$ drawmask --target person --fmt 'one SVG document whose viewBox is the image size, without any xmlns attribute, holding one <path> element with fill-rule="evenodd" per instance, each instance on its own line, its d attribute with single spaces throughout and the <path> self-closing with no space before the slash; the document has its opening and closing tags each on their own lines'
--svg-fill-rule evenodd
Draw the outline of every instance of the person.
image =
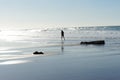
<svg viewBox="0 0 120 80">
<path fill-rule="evenodd" d="M 61 40 L 64 39 L 65 41 L 64 33 L 63 29 L 62 31 L 61 29 Z"/>
</svg>

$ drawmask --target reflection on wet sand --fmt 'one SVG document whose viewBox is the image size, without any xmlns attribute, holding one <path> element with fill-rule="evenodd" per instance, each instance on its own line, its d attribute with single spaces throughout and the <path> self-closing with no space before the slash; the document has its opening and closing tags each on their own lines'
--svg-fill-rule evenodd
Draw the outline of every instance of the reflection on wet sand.
<svg viewBox="0 0 120 80">
<path fill-rule="evenodd" d="M 61 41 L 61 50 L 63 54 L 64 51 L 64 41 Z"/>
<path fill-rule="evenodd" d="M 20 64 L 24 63 L 31 62 L 30 60 L 21 60 L 24 58 L 28 58 L 33 56 L 31 55 L 0 55 L 0 65 L 7 65 Z"/>
<path fill-rule="evenodd" d="M 33 55 L 0 55 L 0 60 L 6 60 L 19 59 L 26 58 L 33 57 Z"/>
<path fill-rule="evenodd" d="M 58 55 L 58 53 L 52 53 L 48 52 L 50 53 L 46 53 L 43 55 L 35 55 L 31 54 L 19 55 L 0 55 L 0 65 L 8 65 L 19 64 L 31 62 L 33 61 L 29 60 L 29 58 L 38 57 L 39 56 L 40 57 L 45 56 Z"/>
<path fill-rule="evenodd" d="M 29 60 L 11 60 L 13 61 L 8 61 L 0 62 L 0 65 L 9 65 L 18 64 L 30 62 Z"/>
</svg>

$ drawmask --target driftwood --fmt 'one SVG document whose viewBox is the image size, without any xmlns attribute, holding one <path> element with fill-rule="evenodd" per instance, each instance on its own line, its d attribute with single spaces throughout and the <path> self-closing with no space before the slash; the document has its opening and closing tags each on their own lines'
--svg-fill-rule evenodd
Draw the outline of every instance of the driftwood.
<svg viewBox="0 0 120 80">
<path fill-rule="evenodd" d="M 91 41 L 87 42 L 86 41 L 84 42 L 79 43 L 81 44 L 85 44 L 86 45 L 90 44 L 97 45 L 104 45 L 105 43 L 105 41 L 103 40 L 98 40 L 96 41 Z"/>
<path fill-rule="evenodd" d="M 39 54 L 43 54 L 45 53 L 41 52 L 36 51 L 32 53 L 35 55 Z"/>
</svg>

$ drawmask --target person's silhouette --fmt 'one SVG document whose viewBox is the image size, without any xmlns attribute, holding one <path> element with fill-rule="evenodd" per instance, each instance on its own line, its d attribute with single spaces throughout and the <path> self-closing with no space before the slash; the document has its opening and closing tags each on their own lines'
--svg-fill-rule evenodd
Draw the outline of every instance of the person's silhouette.
<svg viewBox="0 0 120 80">
<path fill-rule="evenodd" d="M 63 29 L 62 31 L 61 29 L 61 40 L 64 39 L 65 41 L 64 33 Z"/>
</svg>

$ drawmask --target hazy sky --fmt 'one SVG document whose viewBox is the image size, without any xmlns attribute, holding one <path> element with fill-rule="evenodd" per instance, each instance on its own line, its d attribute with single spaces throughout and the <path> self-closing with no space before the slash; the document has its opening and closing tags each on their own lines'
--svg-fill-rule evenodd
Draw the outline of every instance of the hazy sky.
<svg viewBox="0 0 120 80">
<path fill-rule="evenodd" d="M 28 27 L 26 28 L 37 27 L 68 27 L 87 26 L 92 26 L 111 25 L 120 25 L 120 0 L 0 0 L 0 28 L 6 27 L 10 28 L 13 27 L 17 28 L 21 28 Z"/>
</svg>

